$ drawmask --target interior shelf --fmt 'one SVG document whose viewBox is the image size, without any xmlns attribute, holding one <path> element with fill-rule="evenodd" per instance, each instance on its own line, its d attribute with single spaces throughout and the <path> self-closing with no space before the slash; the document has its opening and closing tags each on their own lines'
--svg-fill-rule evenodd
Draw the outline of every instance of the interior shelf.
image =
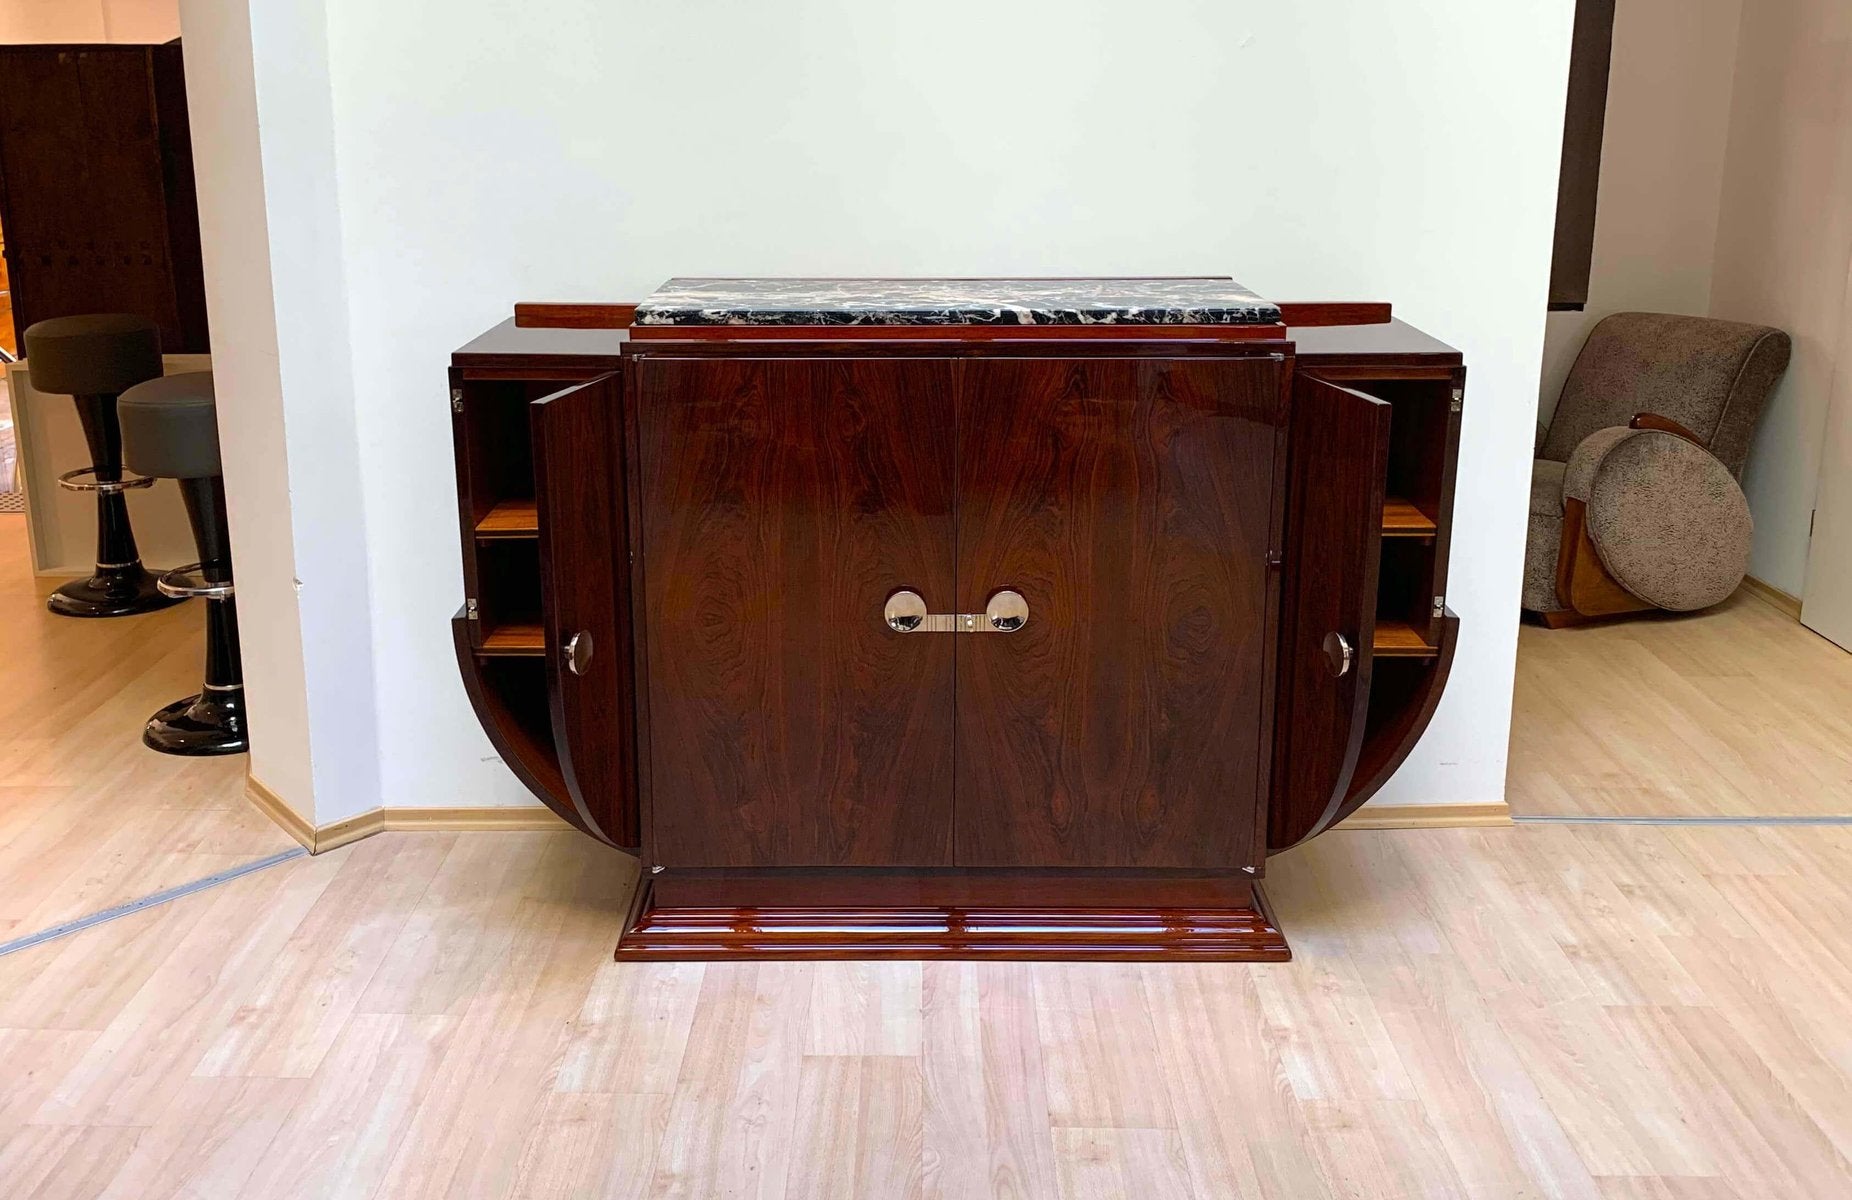
<svg viewBox="0 0 1852 1200">
<path fill-rule="evenodd" d="M 1382 532 L 1384 537 L 1433 537 L 1438 529 L 1435 519 L 1411 501 L 1395 497 L 1385 498 L 1383 507 Z"/>
<path fill-rule="evenodd" d="M 1378 618 L 1375 629 L 1372 650 L 1374 656 L 1380 658 L 1424 658 L 1438 655 L 1439 648 L 1428 643 L 1412 626 L 1405 622 Z"/>
<path fill-rule="evenodd" d="M 475 527 L 476 536 L 481 539 L 530 538 L 536 537 L 538 532 L 536 500 L 529 497 L 506 499 L 497 502 Z"/>
<path fill-rule="evenodd" d="M 488 629 L 483 638 L 478 653 L 487 656 L 541 656 L 545 648 L 543 627 L 537 622 L 528 622 L 498 624 Z"/>
</svg>

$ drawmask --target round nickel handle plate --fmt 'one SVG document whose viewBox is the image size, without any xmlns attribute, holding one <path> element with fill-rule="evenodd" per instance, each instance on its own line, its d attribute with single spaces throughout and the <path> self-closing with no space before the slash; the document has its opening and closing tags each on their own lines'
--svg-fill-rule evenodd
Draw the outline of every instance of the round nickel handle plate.
<svg viewBox="0 0 1852 1200">
<path fill-rule="evenodd" d="M 909 633 L 919 629 L 928 613 L 926 602 L 919 593 L 909 590 L 902 590 L 896 592 L 888 598 L 884 611 L 884 618 L 888 626 L 896 632 Z"/>
<path fill-rule="evenodd" d="M 593 656 L 594 648 L 593 638 L 589 631 L 581 631 L 572 635 L 561 648 L 567 669 L 575 675 L 582 676 L 586 673 Z"/>
<path fill-rule="evenodd" d="M 985 615 L 992 628 L 999 632 L 1013 632 L 1022 628 L 1027 623 L 1029 612 L 1026 600 L 1020 593 L 1005 588 L 991 597 L 986 607 Z"/>
<path fill-rule="evenodd" d="M 1327 660 L 1327 665 L 1333 677 L 1341 678 L 1350 671 L 1354 660 L 1354 652 L 1350 642 L 1341 633 L 1331 632 L 1326 635 L 1323 644 L 1323 652 Z"/>
</svg>

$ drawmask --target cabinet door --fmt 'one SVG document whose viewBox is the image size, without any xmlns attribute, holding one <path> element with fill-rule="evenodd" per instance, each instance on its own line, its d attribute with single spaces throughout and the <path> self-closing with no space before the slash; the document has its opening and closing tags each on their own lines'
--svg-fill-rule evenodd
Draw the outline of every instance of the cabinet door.
<svg viewBox="0 0 1852 1200">
<path fill-rule="evenodd" d="M 1027 622 L 1018 630 L 959 635 L 957 687 L 957 861 L 960 865 L 1230 867 L 1258 862 L 1270 630 L 1269 565 L 1283 363 L 1279 358 L 975 359 L 961 364 L 958 394 L 958 611 L 981 614 L 997 590 L 1014 590 L 1027 600 Z"/>
<path fill-rule="evenodd" d="M 636 848 L 639 844 L 634 762 L 633 682 L 624 527 L 616 500 L 623 470 L 618 437 L 621 395 L 612 374 L 530 404 L 549 713 L 561 770 L 570 797 L 587 830 L 621 847 Z"/>
<path fill-rule="evenodd" d="M 1321 831 L 1336 818 L 1358 759 L 1369 701 L 1391 408 L 1381 400 L 1300 374 L 1294 384 L 1291 443 L 1293 447 L 1285 551 L 1286 578 L 1273 791 L 1268 827 L 1268 848 L 1281 850 Z"/>
<path fill-rule="evenodd" d="M 949 362 L 915 358 L 745 359 L 644 355 L 635 360 L 650 796 L 646 847 L 652 861 L 673 866 L 942 865 L 950 860 L 952 814 L 950 719 L 954 636 L 889 630 L 882 611 L 894 591 L 915 590 L 936 613 L 953 605 L 952 428 Z"/>
</svg>

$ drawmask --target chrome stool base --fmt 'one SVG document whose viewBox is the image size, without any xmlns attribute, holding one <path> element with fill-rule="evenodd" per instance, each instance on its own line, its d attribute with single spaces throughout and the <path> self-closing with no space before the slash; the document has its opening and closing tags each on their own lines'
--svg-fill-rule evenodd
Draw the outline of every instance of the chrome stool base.
<svg viewBox="0 0 1852 1200">
<path fill-rule="evenodd" d="M 242 686 L 216 690 L 211 689 L 166 706 L 149 719 L 144 728 L 143 743 L 150 748 L 163 753 L 182 756 L 206 756 L 244 753 L 249 750 Z"/>
<path fill-rule="evenodd" d="M 136 562 L 118 566 L 99 566 L 91 577 L 65 584 L 47 597 L 47 608 L 54 614 L 71 617 L 98 618 L 118 617 L 160 610 L 181 602 L 181 598 L 169 596 L 160 591 L 155 577 Z"/>
</svg>

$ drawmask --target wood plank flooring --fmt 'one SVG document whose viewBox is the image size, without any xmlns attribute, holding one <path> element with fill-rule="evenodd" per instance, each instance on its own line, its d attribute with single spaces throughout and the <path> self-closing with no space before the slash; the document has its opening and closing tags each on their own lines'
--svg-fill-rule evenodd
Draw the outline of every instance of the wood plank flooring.
<svg viewBox="0 0 1852 1200">
<path fill-rule="evenodd" d="M 1551 630 L 1527 623 L 1520 630 L 1507 801 L 1516 815 L 1793 816 L 1852 815 L 1852 656 L 1746 591 L 1722 605 L 1705 612 Z"/>
<path fill-rule="evenodd" d="M 1336 832 L 1269 864 L 1268 892 L 1298 954 L 1290 965 L 1089 965 L 989 963 L 615 964 L 609 952 L 635 872 L 628 859 L 572 833 L 384 833 L 0 959 L 0 1195 L 7 1197 L 1018 1197 L 1408 1197 L 1738 1200 L 1852 1196 L 1852 827 L 1530 826 L 1501 829 Z M 63 646 L 19 644 L 32 614 L 2 583 L 0 901 L 9 922 L 40 924 L 292 845 L 243 809 L 236 763 L 201 765 L 144 754 L 134 740 L 140 718 L 198 670 L 192 623 L 164 613 L 171 645 L 142 650 L 125 623 L 59 623 Z M 1746 679 L 1755 637 L 1792 674 L 1808 667 L 1803 652 L 1738 604 L 1738 636 L 1719 646 L 1685 623 L 1660 623 L 1685 649 L 1655 650 L 1642 631 L 1607 638 L 1644 662 L 1665 652 L 1695 679 Z M 1621 792 L 1663 744 L 1704 740 L 1697 726 L 1654 727 L 1639 708 L 1590 734 L 1556 726 L 1545 703 L 1541 736 L 1606 757 L 1588 775 Z M 1751 809 L 1763 796 L 1729 794 L 1783 765 L 1725 729 L 1731 771 L 1701 796 Z M 1573 664 L 1548 646 L 1520 688 L 1571 696 Z M 1832 773 L 1831 718 L 1788 735 L 1816 750 L 1796 772 Z M 1597 788 L 1555 765 L 1557 788 Z"/>
<path fill-rule="evenodd" d="M 615 964 L 608 954 L 633 872 L 619 856 L 571 833 L 386 834 L 0 960 L 0 1177 L 28 1196 L 887 1196 L 1844 1197 L 1852 1192 L 1852 829 L 1585 827 L 1339 832 L 1276 862 L 1269 889 L 1299 956 L 1286 965 L 855 964 Z"/>
<path fill-rule="evenodd" d="M 203 616 L 198 601 L 130 618 L 87 620 L 52 616 L 43 599 L 60 580 L 32 577 L 22 515 L 0 515 L 0 942 L 208 875 L 295 846 L 294 841 L 242 799 L 246 758 L 184 759 L 150 752 L 139 742 L 142 723 L 161 706 L 199 689 L 203 662 Z"/>
</svg>

